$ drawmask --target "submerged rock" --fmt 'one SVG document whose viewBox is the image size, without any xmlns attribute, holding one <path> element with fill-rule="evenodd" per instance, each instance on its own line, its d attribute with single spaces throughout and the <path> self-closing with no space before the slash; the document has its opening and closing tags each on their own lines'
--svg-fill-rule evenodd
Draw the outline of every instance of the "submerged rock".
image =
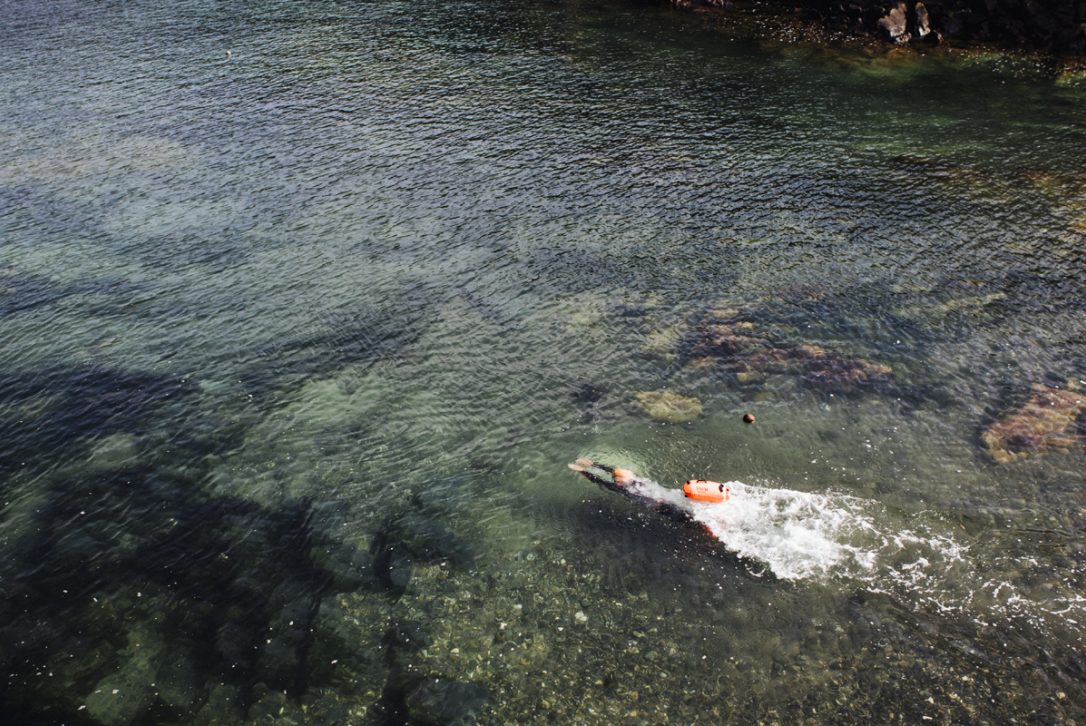
<svg viewBox="0 0 1086 726">
<path fill-rule="evenodd" d="M 471 568 L 475 560 L 475 552 L 471 545 L 445 525 L 417 509 L 412 509 L 397 517 L 390 518 L 375 535 L 370 548 L 376 582 L 390 593 L 398 597 L 405 592 L 412 576 L 413 568 L 416 564 L 427 565 L 448 562 L 465 569 Z M 413 502 L 418 507 L 425 508 L 424 501 L 417 499 Z"/>
<path fill-rule="evenodd" d="M 601 400 L 604 394 L 603 389 L 590 382 L 583 382 L 577 386 L 570 392 L 570 396 L 574 403 L 587 408 L 595 405 Z"/>
<path fill-rule="evenodd" d="M 402 621 L 392 624 L 385 636 L 385 643 L 387 647 L 386 659 L 389 666 L 399 673 L 409 672 L 412 668 L 412 664 L 420 650 L 430 645 L 430 638 L 421 625 L 414 621 Z"/>
<path fill-rule="evenodd" d="M 687 369 L 694 372 L 709 368 L 722 368 L 732 373 L 739 384 L 759 384 L 772 375 L 795 376 L 815 388 L 837 393 L 856 393 L 869 386 L 889 383 L 894 375 L 890 365 L 834 351 L 802 340 L 796 341 L 792 339 L 796 332 L 811 326 L 797 327 L 793 319 L 777 320 L 773 309 L 762 305 L 740 308 L 719 303 L 704 313 L 700 323 L 693 325 L 690 333 L 680 341 L 678 352 L 685 360 Z"/>
<path fill-rule="evenodd" d="M 379 699 L 388 674 L 385 634 L 389 626 L 391 604 L 380 598 L 353 594 L 330 596 L 323 599 L 313 626 L 313 641 L 307 653 L 307 666 L 310 683 L 352 683 L 351 698 L 369 704 Z"/>
<path fill-rule="evenodd" d="M 766 345 L 766 341 L 762 338 L 752 334 L 755 329 L 753 323 L 747 322 L 728 324 L 714 323 L 706 326 L 696 347 L 695 354 L 703 356 L 714 356 L 719 358 L 738 357 L 749 353 Z"/>
<path fill-rule="evenodd" d="M 248 708 L 247 718 L 250 723 L 271 723 L 295 725 L 300 725 L 306 723 L 305 715 L 296 701 L 281 691 L 268 688 L 262 684 L 258 684 L 253 690 L 253 704 Z"/>
<path fill-rule="evenodd" d="M 702 413 L 702 403 L 697 399 L 692 397 L 684 396 L 668 390 L 638 392 L 635 396 L 635 400 L 648 415 L 657 420 L 673 423 L 680 423 L 694 420 Z"/>
<path fill-rule="evenodd" d="M 795 344 L 778 342 L 767 332 L 759 330 L 752 321 L 732 321 L 727 323 L 713 322 L 705 326 L 695 338 L 691 350 L 692 359 L 702 365 L 715 361 L 734 371 L 737 381 L 744 384 L 761 382 L 770 374 L 796 375 L 811 385 L 831 392 L 854 393 L 867 386 L 888 383 L 894 374 L 890 366 L 863 358 L 834 352 L 820 346 L 804 343 Z"/>
<path fill-rule="evenodd" d="M 242 697 L 241 690 L 236 686 L 224 683 L 219 683 L 210 690 L 207 700 L 191 722 L 197 726 L 218 726 L 243 721 Z"/>
<path fill-rule="evenodd" d="M 329 542 L 310 548 L 310 561 L 327 575 L 327 586 L 335 592 L 349 592 L 372 586 L 374 577 L 374 567 L 372 554 L 344 542 Z"/>
<path fill-rule="evenodd" d="M 378 583 L 390 593 L 397 597 L 403 594 L 406 590 L 411 578 L 413 563 L 410 555 L 405 546 L 380 538 L 375 541 L 373 552 L 374 558 L 374 570 Z"/>
<path fill-rule="evenodd" d="M 410 510 L 389 522 L 377 535 L 373 549 L 376 557 L 383 550 L 394 548 L 404 552 L 413 560 L 426 564 L 432 564 L 442 561 L 449 561 L 461 568 L 470 568 L 475 561 L 475 551 L 471 545 L 444 524 L 420 511 Z M 379 570 L 382 563 L 377 563 Z"/>
<path fill-rule="evenodd" d="M 1065 55 L 1061 62 L 1074 67 L 1081 61 L 1073 56 L 1081 54 L 1086 45 L 1082 0 L 1059 2 L 1024 2 L 1020 0 L 937 0 L 929 10 L 923 2 L 888 2 L 884 0 L 850 0 L 846 2 L 828 2 L 824 0 L 803 0 L 793 3 L 752 3 L 729 0 L 670 0 L 676 6 L 702 12 L 712 12 L 726 21 L 729 28 L 786 48 L 814 44 L 829 48 L 867 46 L 872 35 L 885 38 L 898 47 L 913 38 L 932 44 L 942 42 L 943 34 L 958 44 L 997 41 L 1008 47 L 1044 49 Z"/>
<path fill-rule="evenodd" d="M 91 449 L 89 467 L 96 471 L 118 469 L 133 465 L 136 461 L 139 453 L 138 441 L 134 435 L 126 432 L 118 432 L 105 437 L 98 441 Z"/>
<path fill-rule="evenodd" d="M 157 673 L 155 682 L 158 700 L 178 714 L 195 715 L 207 696 L 204 686 L 204 677 L 191 656 L 179 657 L 174 652 L 173 657 L 165 658 Z"/>
<path fill-rule="evenodd" d="M 1049 195 L 1062 202 L 1074 205 L 1080 205 L 1086 196 L 1086 175 L 1081 173 L 1061 172 L 1040 168 L 1025 167 L 1017 169 L 1005 182 L 1018 188 L 1024 183 L 1044 194 Z"/>
<path fill-rule="evenodd" d="M 156 683 L 159 666 L 164 657 L 163 642 L 157 633 L 139 628 L 130 632 L 128 646 L 125 651 L 126 659 L 119 670 L 103 678 L 86 698 L 86 712 L 101 724 L 118 725 L 133 723 L 149 708 L 156 696 Z"/>
<path fill-rule="evenodd" d="M 1032 386 L 1030 399 L 1017 411 L 999 420 L 984 432 L 981 437 L 989 453 L 996 462 L 1003 463 L 1013 462 L 1050 449 L 1064 449 L 1086 443 L 1079 420 L 1086 408 L 1086 396 L 1074 391 L 1036 384 Z"/>
<path fill-rule="evenodd" d="M 892 375 L 892 367 L 870 361 L 863 358 L 836 354 L 816 345 L 802 344 L 789 348 L 771 350 L 755 358 L 755 369 L 760 365 L 776 372 L 785 372 L 791 369 L 799 371 L 804 379 L 826 389 L 844 393 L 851 393 L 866 385 L 888 381 Z"/>
<path fill-rule="evenodd" d="M 472 683 L 465 683 L 439 678 L 426 678 L 407 692 L 404 701 L 405 710 L 410 722 L 430 726 L 473 723 L 479 711 L 489 701 L 489 693 L 485 686 Z"/>
<path fill-rule="evenodd" d="M 290 638 L 281 636 L 268 638 L 259 647 L 254 673 L 257 678 L 278 690 L 293 690 L 303 668 L 304 661 L 299 648 Z"/>
<path fill-rule="evenodd" d="M 375 534 L 370 546 L 369 554 L 372 558 L 372 572 L 375 584 L 395 597 L 403 595 L 411 580 L 416 566 L 434 565 L 447 562 L 464 569 L 471 569 L 475 560 L 475 552 L 470 543 L 428 514 L 431 504 L 426 496 L 417 496 L 412 499 L 413 508 L 397 516 L 390 517 Z"/>
<path fill-rule="evenodd" d="M 686 333 L 686 325 L 674 325 L 653 331 L 645 337 L 644 348 L 647 352 L 664 357 L 672 357 L 676 347 Z"/>
</svg>

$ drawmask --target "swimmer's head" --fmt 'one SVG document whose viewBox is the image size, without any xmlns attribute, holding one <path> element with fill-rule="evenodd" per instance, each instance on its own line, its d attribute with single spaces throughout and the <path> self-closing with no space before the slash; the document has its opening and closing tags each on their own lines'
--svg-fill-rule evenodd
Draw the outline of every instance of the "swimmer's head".
<svg viewBox="0 0 1086 726">
<path fill-rule="evenodd" d="M 630 470 L 617 467 L 613 469 L 613 475 L 614 481 L 618 484 L 628 484 L 634 479 L 634 473 Z"/>
</svg>

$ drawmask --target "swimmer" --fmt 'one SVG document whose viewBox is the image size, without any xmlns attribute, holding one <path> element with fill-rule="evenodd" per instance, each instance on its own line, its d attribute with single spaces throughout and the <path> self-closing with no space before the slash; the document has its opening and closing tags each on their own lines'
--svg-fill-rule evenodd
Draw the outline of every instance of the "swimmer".
<svg viewBox="0 0 1086 726">
<path fill-rule="evenodd" d="M 633 471 L 624 468 L 614 467 L 595 462 L 587 458 L 578 458 L 576 462 L 568 465 L 570 469 L 581 474 L 591 481 L 605 488 L 615 491 L 623 491 L 634 485 L 648 482 L 648 480 L 636 476 Z M 605 473 L 609 478 L 601 475 L 591 469 L 597 469 Z"/>
<path fill-rule="evenodd" d="M 655 499 L 651 493 L 653 487 L 659 487 L 653 481 L 638 476 L 631 470 L 594 462 L 587 458 L 580 458 L 567 467 L 604 488 L 629 495 Z M 709 503 L 720 503 L 730 501 L 731 488 L 725 484 L 709 480 L 691 479 L 683 483 L 682 490 L 685 497 L 693 501 Z M 597 469 L 609 476 L 603 476 L 592 469 Z"/>
<path fill-rule="evenodd" d="M 731 490 L 730 484 L 703 480 L 687 480 L 681 489 L 666 487 L 646 478 L 639 476 L 630 470 L 598 463 L 586 458 L 579 458 L 567 467 L 603 488 L 619 493 L 647 509 L 686 526 L 696 527 L 715 541 L 722 540 L 718 532 L 723 523 L 719 517 L 713 520 L 713 528 L 707 523 L 706 516 L 721 512 L 717 509 L 730 500 Z"/>
</svg>

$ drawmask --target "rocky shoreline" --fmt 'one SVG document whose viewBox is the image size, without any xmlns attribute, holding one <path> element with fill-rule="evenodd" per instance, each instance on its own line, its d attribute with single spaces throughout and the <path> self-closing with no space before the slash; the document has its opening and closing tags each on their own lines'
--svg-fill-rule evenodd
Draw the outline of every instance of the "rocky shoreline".
<svg viewBox="0 0 1086 726">
<path fill-rule="evenodd" d="M 706 13 L 722 18 L 730 28 L 749 30 L 752 35 L 790 41 L 824 44 L 859 43 L 880 43 L 895 47 L 909 46 L 922 49 L 938 46 L 963 48 L 995 46 L 1005 50 L 1044 54 L 1059 68 L 1082 68 L 1086 52 L 1086 0 L 1075 0 L 1065 3 L 1041 3 L 1022 0 L 937 0 L 904 2 L 900 0 L 804 0 L 793 2 L 746 0 L 669 0 L 675 6 Z"/>
</svg>

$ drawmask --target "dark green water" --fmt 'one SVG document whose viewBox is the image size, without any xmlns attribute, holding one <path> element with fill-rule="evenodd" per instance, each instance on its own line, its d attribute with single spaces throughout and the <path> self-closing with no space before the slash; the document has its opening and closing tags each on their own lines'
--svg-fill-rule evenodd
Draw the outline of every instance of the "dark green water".
<svg viewBox="0 0 1086 726">
<path fill-rule="evenodd" d="M 8 723 L 452 723 L 1059 723 L 1086 719 L 1086 517 L 1084 428 L 1074 409 L 1048 451 L 1000 464 L 985 450 L 983 432 L 1027 402 L 1032 387 L 1086 388 L 1086 90 L 1001 56 L 880 57 L 761 46 L 712 29 L 702 17 L 640 5 L 512 2 L 45 3 L 1 1 L 0 59 L 0 705 Z M 669 487 L 693 475 L 736 481 L 733 503 L 697 516 L 712 530 L 671 521 L 571 474 L 565 463 L 587 454 L 629 465 Z M 687 423 L 653 419 L 637 396 L 655 390 L 697 399 L 701 411 Z M 742 338 L 706 347 L 719 325 Z"/>
</svg>

